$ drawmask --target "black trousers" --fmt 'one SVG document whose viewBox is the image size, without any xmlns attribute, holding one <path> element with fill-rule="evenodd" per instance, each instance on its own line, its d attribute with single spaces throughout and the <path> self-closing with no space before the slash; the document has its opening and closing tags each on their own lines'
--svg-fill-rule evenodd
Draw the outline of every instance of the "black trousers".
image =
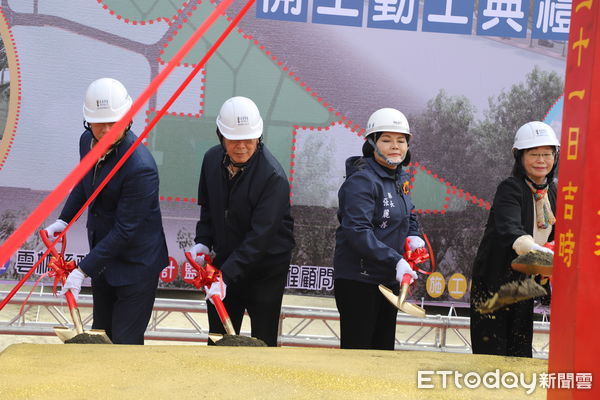
<svg viewBox="0 0 600 400">
<path fill-rule="evenodd" d="M 287 267 L 281 273 L 263 278 L 248 279 L 227 285 L 225 298 L 223 302 L 228 313 L 235 331 L 239 335 L 244 314 L 247 310 L 251 323 L 251 336 L 262 340 L 269 346 L 277 346 L 279 330 L 279 323 L 283 294 L 287 279 Z M 224 334 L 225 330 L 213 304 L 207 300 L 209 324 L 209 332 Z M 289 267 L 289 257 L 286 265 Z"/>
<path fill-rule="evenodd" d="M 144 344 L 144 334 L 151 316 L 158 283 L 159 273 L 132 285 L 113 287 L 106 282 L 103 275 L 92 280 L 93 305 L 93 329 L 104 329 L 114 344 Z"/>
<path fill-rule="evenodd" d="M 471 316 L 470 328 L 473 354 L 483 354 L 522 357 L 532 357 L 533 321 L 533 299 L 515 303 L 488 314 L 480 314 L 471 305 L 470 318 Z"/>
<path fill-rule="evenodd" d="M 378 285 L 343 279 L 335 279 L 334 285 L 336 305 L 340 314 L 341 349 L 370 349 L 393 350 L 395 345 L 397 308 L 387 301 L 378 289 Z M 398 286 L 391 288 L 398 295 Z"/>
</svg>

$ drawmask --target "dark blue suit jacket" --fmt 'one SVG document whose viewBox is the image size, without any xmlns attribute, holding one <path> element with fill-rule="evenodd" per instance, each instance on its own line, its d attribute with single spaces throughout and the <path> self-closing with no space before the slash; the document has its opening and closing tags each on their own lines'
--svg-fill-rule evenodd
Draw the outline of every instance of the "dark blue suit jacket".
<svg viewBox="0 0 600 400">
<path fill-rule="evenodd" d="M 399 167 L 393 175 L 371 157 L 351 157 L 346 162 L 346 178 L 338 193 L 339 201 L 338 218 L 340 225 L 336 231 L 336 245 L 334 255 L 334 279 L 345 279 L 374 284 L 398 285 L 395 279 L 395 271 L 397 263 L 404 254 L 404 244 L 407 237 L 412 235 L 420 236 L 420 225 L 415 214 L 411 196 L 408 190 L 410 179 L 408 173 Z"/>
<path fill-rule="evenodd" d="M 168 255 L 159 204 L 159 180 L 157 166 L 149 151 L 141 144 L 132 154 L 89 207 L 87 224 L 90 253 L 80 262 L 79 267 L 88 275 L 94 278 L 104 274 L 108 283 L 114 286 L 129 285 L 158 274 L 168 263 Z M 88 172 L 70 194 L 59 218 L 69 222 L 122 156 L 138 137 L 128 130 L 124 137 L 103 160 Z M 87 129 L 80 138 L 80 155 L 82 159 L 91 149 L 92 133 Z"/>
</svg>

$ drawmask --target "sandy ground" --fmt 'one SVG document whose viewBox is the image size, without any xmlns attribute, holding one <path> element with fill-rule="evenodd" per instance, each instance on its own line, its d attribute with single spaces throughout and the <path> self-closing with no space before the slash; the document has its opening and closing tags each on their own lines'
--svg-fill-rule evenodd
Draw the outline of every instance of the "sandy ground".
<svg viewBox="0 0 600 400">
<path fill-rule="evenodd" d="M 461 378 L 450 376 L 444 389 L 442 378 L 436 371 L 455 371 L 460 374 L 476 373 L 480 378 L 489 373 L 522 375 L 525 382 L 539 381 L 539 374 L 547 370 L 547 361 L 501 357 L 429 352 L 396 351 L 392 352 L 280 347 L 276 348 L 241 348 L 209 347 L 201 343 L 161 341 L 146 341 L 146 346 L 71 345 L 52 346 L 61 343 L 55 336 L 0 335 L 0 399 L 71 399 L 92 398 L 147 399 L 196 398 L 200 394 L 208 398 L 269 398 L 394 399 L 497 399 L 511 397 L 537 399 L 545 398 L 545 389 L 517 384 L 513 388 L 499 387 L 486 388 L 481 384 L 475 388 L 467 388 Z M 284 305 L 335 309 L 334 298 L 285 295 Z M 27 319 L 46 320 L 45 308 L 32 307 L 26 314 Z M 169 326 L 185 325 L 186 321 L 181 314 L 170 315 Z M 433 385 L 433 388 L 418 388 L 419 371 L 432 371 L 422 383 Z M 331 335 L 322 325 L 314 324 L 308 333 Z M 19 308 L 10 304 L 0 315 L 0 321 Z M 180 297 L 201 299 L 201 294 L 179 293 Z M 410 327 L 398 326 L 399 334 Z M 249 330 L 246 317 L 242 331 Z M 337 322 L 331 321 L 332 328 L 339 330 Z"/>
<path fill-rule="evenodd" d="M 158 346 L 54 345 L 21 344 L 10 347 L 0 354 L 2 373 L 0 396 L 3 400 L 20 399 L 185 399 L 189 398 L 246 399 L 416 399 L 502 399 L 511 398 L 545 399 L 546 391 L 533 385 L 531 396 L 526 394 L 527 389 L 516 383 L 512 389 L 501 383 L 504 376 L 510 372 L 523 376 L 526 382 L 537 382 L 537 376 L 548 368 L 546 361 L 539 360 L 429 352 L 344 350 L 334 349 L 180 346 Z M 443 384 L 439 374 L 421 372 L 421 384 L 433 385 L 430 389 L 419 387 L 419 371 L 452 371 L 453 375 Z M 484 377 L 488 372 L 498 374 L 498 389 L 491 378 L 487 389 L 475 376 Z M 457 374 L 469 375 L 474 379 L 469 389 L 465 380 Z M 422 377 L 432 378 L 427 383 Z"/>
</svg>

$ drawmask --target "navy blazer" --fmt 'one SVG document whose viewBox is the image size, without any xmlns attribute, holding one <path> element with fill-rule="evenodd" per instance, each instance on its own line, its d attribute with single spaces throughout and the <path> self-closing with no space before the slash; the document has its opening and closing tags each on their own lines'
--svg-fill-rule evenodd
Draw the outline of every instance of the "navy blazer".
<svg viewBox="0 0 600 400">
<path fill-rule="evenodd" d="M 90 253 L 80 262 L 79 267 L 88 275 L 95 279 L 103 273 L 108 283 L 114 286 L 120 286 L 132 284 L 158 273 L 168 264 L 168 253 L 163 228 L 158 196 L 159 186 L 158 170 L 154 158 L 142 144 L 133 153 L 113 177 L 89 207 L 87 225 Z M 59 218 L 69 222 L 122 156 L 138 137 L 128 130 L 122 140 L 115 146 L 109 154 L 87 173 L 70 194 Z M 87 130 L 80 137 L 80 155 L 82 159 L 91 149 L 92 136 L 91 131 Z"/>
</svg>

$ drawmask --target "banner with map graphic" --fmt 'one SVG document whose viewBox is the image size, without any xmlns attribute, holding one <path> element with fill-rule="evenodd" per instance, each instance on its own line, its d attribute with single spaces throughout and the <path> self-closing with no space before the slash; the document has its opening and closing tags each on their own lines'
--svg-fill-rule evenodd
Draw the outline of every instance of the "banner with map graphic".
<svg viewBox="0 0 600 400">
<path fill-rule="evenodd" d="M 155 127 L 144 142 L 159 166 L 161 207 L 171 260 L 161 276 L 163 287 L 191 289 L 192 272 L 184 262 L 183 250 L 191 246 L 200 212 L 196 192 L 204 152 L 217 143 L 215 119 L 222 102 L 233 95 L 244 95 L 256 101 L 264 120 L 264 141 L 289 175 L 296 241 L 287 288 L 292 293 L 331 294 L 338 190 L 345 177 L 345 158 L 360 154 L 366 122 L 371 113 L 381 107 L 395 107 L 407 115 L 413 133 L 411 144 L 412 197 L 435 258 L 435 279 L 421 279 L 412 295 L 428 300 L 464 301 L 471 264 L 483 230 L 497 183 L 510 174 L 512 138 L 519 125 L 530 120 L 546 120 L 560 133 L 566 46 L 571 1 L 503 0 L 472 3 L 447 0 L 371 0 L 367 2 L 351 0 L 259 0 Z M 106 76 L 121 80 L 136 99 L 216 6 L 211 1 L 89 0 L 4 0 L 1 7 L 0 30 L 3 46 L 0 85 L 0 133 L 0 240 L 5 240 L 78 163 L 78 140 L 83 130 L 82 101 L 86 87 L 95 79 Z M 202 58 L 244 3 L 237 0 L 206 34 L 134 118 L 133 131 L 139 134 Z M 0 280 L 16 281 L 36 262 L 43 247 L 34 234 L 0 269 Z M 88 250 L 83 217 L 69 233 L 68 253 L 75 259 L 84 257 Z M 47 218 L 48 225 L 59 215 L 59 208 Z"/>
</svg>

